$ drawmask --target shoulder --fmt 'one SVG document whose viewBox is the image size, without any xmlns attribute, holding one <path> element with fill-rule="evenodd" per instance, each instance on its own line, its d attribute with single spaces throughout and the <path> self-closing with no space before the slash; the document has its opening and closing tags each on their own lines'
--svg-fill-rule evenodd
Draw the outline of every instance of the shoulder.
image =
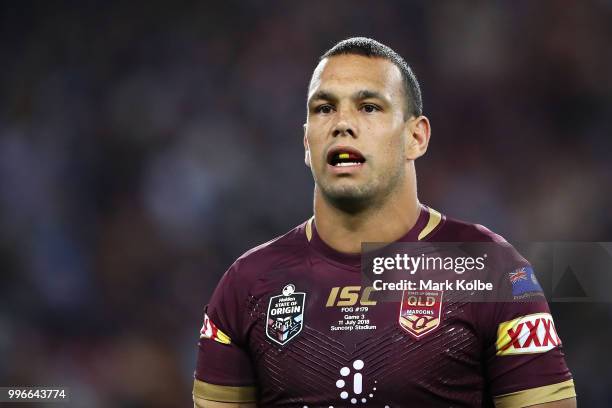
<svg viewBox="0 0 612 408">
<path fill-rule="evenodd" d="M 471 223 L 443 215 L 439 226 L 427 237 L 427 241 L 434 243 L 437 242 L 443 243 L 444 242 L 463 243 L 462 248 L 465 250 L 478 251 L 488 253 L 489 258 L 491 263 L 495 264 L 500 268 L 509 271 L 523 266 L 528 265 L 528 261 L 501 235 L 480 224 Z M 464 245 L 469 243 L 473 245 Z"/>
<path fill-rule="evenodd" d="M 429 241 L 440 242 L 482 242 L 503 243 L 507 242 L 505 238 L 480 224 L 475 224 L 449 217 L 444 214 L 440 227 L 435 230 L 428 239 Z"/>
<path fill-rule="evenodd" d="M 289 266 L 301 262 L 306 254 L 308 245 L 308 237 L 310 225 L 310 219 L 297 226 L 286 233 L 271 240 L 250 249 L 235 260 L 230 269 L 237 277 L 248 279 L 256 276 L 263 271 Z"/>
</svg>

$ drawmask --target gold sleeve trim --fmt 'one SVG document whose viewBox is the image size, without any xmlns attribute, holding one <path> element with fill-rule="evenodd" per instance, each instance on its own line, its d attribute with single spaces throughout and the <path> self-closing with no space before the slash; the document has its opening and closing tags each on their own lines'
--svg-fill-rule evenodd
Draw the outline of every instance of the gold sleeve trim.
<svg viewBox="0 0 612 408">
<path fill-rule="evenodd" d="M 424 238 L 434 230 L 438 225 L 441 221 L 442 217 L 441 213 L 431 208 L 427 207 L 429 213 L 429 217 L 428 222 L 424 229 L 420 232 L 418 236 L 418 240 L 422 240 Z"/>
<path fill-rule="evenodd" d="M 206 400 L 218 402 L 241 403 L 256 402 L 256 388 L 253 386 L 243 386 L 239 387 L 233 386 L 226 386 L 211 384 L 194 378 L 193 395 L 196 397 Z"/>
<path fill-rule="evenodd" d="M 576 396 L 573 379 L 571 379 L 560 383 L 534 388 L 519 391 L 494 397 L 495 408 L 509 408 L 524 407 L 571 398 Z"/>
<path fill-rule="evenodd" d="M 305 232 L 308 242 L 310 242 L 312 237 L 312 223 L 314 219 L 314 216 L 307 221 L 305 228 Z"/>
</svg>

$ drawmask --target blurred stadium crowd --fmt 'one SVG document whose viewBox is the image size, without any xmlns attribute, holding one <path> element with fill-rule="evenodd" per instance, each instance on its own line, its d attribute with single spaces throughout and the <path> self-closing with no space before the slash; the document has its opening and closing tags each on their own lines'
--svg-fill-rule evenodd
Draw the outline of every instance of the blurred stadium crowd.
<svg viewBox="0 0 612 408">
<path fill-rule="evenodd" d="M 337 41 L 353 35 L 369 35 L 397 49 L 413 67 L 422 85 L 425 110 L 434 127 L 429 153 L 417 163 L 422 201 L 452 216 L 481 223 L 510 239 L 529 241 L 565 240 L 612 241 L 612 80 L 612 5 L 609 1 L 409 2 L 403 1 L 367 2 L 363 1 L 251 2 L 1 2 L 0 16 L 0 385 L 64 385 L 72 388 L 74 407 L 189 407 L 196 346 L 203 307 L 221 274 L 244 251 L 293 227 L 311 215 L 312 179 L 303 162 L 302 133 L 307 83 L 318 56 Z M 602 355 L 609 355 L 611 307 L 605 304 L 552 304 L 583 407 L 612 405 L 611 377 Z"/>
</svg>

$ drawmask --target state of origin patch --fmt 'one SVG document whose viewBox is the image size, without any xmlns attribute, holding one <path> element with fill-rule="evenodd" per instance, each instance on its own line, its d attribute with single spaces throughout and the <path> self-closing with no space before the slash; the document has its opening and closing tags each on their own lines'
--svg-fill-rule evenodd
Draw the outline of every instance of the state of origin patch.
<svg viewBox="0 0 612 408">
<path fill-rule="evenodd" d="M 282 294 L 270 298 L 267 314 L 266 335 L 269 339 L 280 345 L 285 345 L 294 338 L 302 331 L 304 320 L 305 292 L 295 292 L 295 285 L 289 284 L 282 289 Z"/>
</svg>

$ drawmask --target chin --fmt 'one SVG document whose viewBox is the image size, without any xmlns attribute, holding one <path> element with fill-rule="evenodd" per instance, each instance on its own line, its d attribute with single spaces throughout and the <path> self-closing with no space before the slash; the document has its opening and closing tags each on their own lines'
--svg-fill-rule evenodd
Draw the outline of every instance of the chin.
<svg viewBox="0 0 612 408">
<path fill-rule="evenodd" d="M 367 193 L 368 187 L 361 185 L 356 185 L 356 183 L 346 182 L 341 181 L 332 185 L 322 189 L 322 190 L 327 196 L 338 199 L 353 199 L 358 200 L 363 198 Z"/>
<path fill-rule="evenodd" d="M 368 186 L 342 185 L 342 186 L 335 185 L 337 186 L 326 186 L 326 188 L 321 188 L 322 193 L 330 203 L 337 207 L 347 211 L 358 211 L 369 205 L 372 201 L 376 194 L 374 193 L 372 188 L 368 188 Z"/>
</svg>

